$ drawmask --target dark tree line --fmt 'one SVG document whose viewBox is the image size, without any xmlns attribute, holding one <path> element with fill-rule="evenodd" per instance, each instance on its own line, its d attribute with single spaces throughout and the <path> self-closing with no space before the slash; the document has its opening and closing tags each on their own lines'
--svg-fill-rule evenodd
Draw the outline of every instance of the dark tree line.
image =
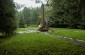
<svg viewBox="0 0 85 55">
<path fill-rule="evenodd" d="M 52 11 L 50 17 L 50 25 L 53 27 L 63 27 L 68 28 L 66 27 L 71 28 L 80 28 L 85 29 L 85 1 L 83 0 L 51 0 L 53 1 L 49 0 L 51 4 L 52 10 L 51 8 Z"/>
</svg>

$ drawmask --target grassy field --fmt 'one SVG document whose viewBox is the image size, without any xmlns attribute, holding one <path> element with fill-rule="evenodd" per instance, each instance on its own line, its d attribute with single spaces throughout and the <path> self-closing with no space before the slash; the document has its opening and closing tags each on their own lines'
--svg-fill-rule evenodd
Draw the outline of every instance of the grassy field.
<svg viewBox="0 0 85 55">
<path fill-rule="evenodd" d="M 39 28 L 36 26 L 30 26 L 26 28 L 19 28 L 15 31 L 23 31 L 32 30 L 30 29 L 34 30 Z"/>
<path fill-rule="evenodd" d="M 50 33 L 53 34 L 54 34 L 66 37 L 70 37 L 76 39 L 85 40 L 85 30 L 75 29 L 71 29 L 59 28 L 53 28 L 52 30 L 54 31 Z"/>
<path fill-rule="evenodd" d="M 0 55 L 85 55 L 85 47 L 83 46 L 82 46 L 69 42 L 57 39 L 53 37 L 45 35 L 42 33 L 32 33 L 28 34 L 18 34 L 14 36 L 8 38 L 4 38 L 0 39 Z"/>
</svg>

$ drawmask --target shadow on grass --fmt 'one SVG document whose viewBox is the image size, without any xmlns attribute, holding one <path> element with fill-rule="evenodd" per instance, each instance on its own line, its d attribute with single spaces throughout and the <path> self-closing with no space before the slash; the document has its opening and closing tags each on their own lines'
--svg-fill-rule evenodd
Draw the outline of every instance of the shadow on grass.
<svg viewBox="0 0 85 55">
<path fill-rule="evenodd" d="M 8 36 L 0 35 L 0 43 L 1 43 L 6 40 L 11 38 L 11 36 Z"/>
<path fill-rule="evenodd" d="M 0 35 L 0 40 L 3 39 L 7 39 L 13 37 L 11 36 Z"/>
<path fill-rule="evenodd" d="M 0 39 L 8 38 L 6 37 L 8 36 L 1 35 L 0 34 Z"/>
<path fill-rule="evenodd" d="M 12 33 L 14 34 L 5 35 L 1 34 L 0 37 L 0 39 L 5 39 L 10 38 L 18 33 Z"/>
</svg>

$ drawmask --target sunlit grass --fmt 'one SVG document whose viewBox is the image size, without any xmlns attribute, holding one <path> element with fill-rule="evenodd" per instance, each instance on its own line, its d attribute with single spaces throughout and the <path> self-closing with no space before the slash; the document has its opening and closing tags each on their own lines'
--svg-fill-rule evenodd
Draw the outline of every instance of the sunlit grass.
<svg viewBox="0 0 85 55">
<path fill-rule="evenodd" d="M 69 42 L 57 39 L 53 37 L 45 35 L 41 33 L 32 33 L 28 34 L 18 34 L 12 37 L 8 38 L 0 39 L 1 40 L 0 45 L 0 55 L 7 55 L 5 54 L 10 55 L 85 55 L 85 47 L 83 46 L 82 46 Z"/>
<path fill-rule="evenodd" d="M 85 30 L 76 29 L 72 29 L 60 28 L 53 28 L 52 30 L 54 31 L 50 33 L 53 34 L 54 34 L 66 37 L 70 37 L 76 39 L 85 40 Z"/>
</svg>

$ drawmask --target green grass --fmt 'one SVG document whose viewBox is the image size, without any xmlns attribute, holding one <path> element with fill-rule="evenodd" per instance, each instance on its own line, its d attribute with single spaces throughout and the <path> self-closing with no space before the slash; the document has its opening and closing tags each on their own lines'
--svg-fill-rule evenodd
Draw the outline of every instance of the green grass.
<svg viewBox="0 0 85 55">
<path fill-rule="evenodd" d="M 85 55 L 85 47 L 83 46 L 82 46 L 69 42 L 57 39 L 53 37 L 45 35 L 41 33 L 31 33 L 29 34 L 18 34 L 12 37 L 0 39 L 0 55 L 7 55 L 5 54 L 10 55 Z"/>
<path fill-rule="evenodd" d="M 17 28 L 16 32 L 17 31 L 25 31 L 30 30 L 34 30 L 39 29 L 35 26 L 32 26 L 34 27 L 30 26 L 26 28 Z"/>
<path fill-rule="evenodd" d="M 71 29 L 59 28 L 53 28 L 53 32 L 50 33 L 53 34 L 54 34 L 66 37 L 70 37 L 76 39 L 85 40 L 85 30 L 75 29 Z"/>
</svg>

